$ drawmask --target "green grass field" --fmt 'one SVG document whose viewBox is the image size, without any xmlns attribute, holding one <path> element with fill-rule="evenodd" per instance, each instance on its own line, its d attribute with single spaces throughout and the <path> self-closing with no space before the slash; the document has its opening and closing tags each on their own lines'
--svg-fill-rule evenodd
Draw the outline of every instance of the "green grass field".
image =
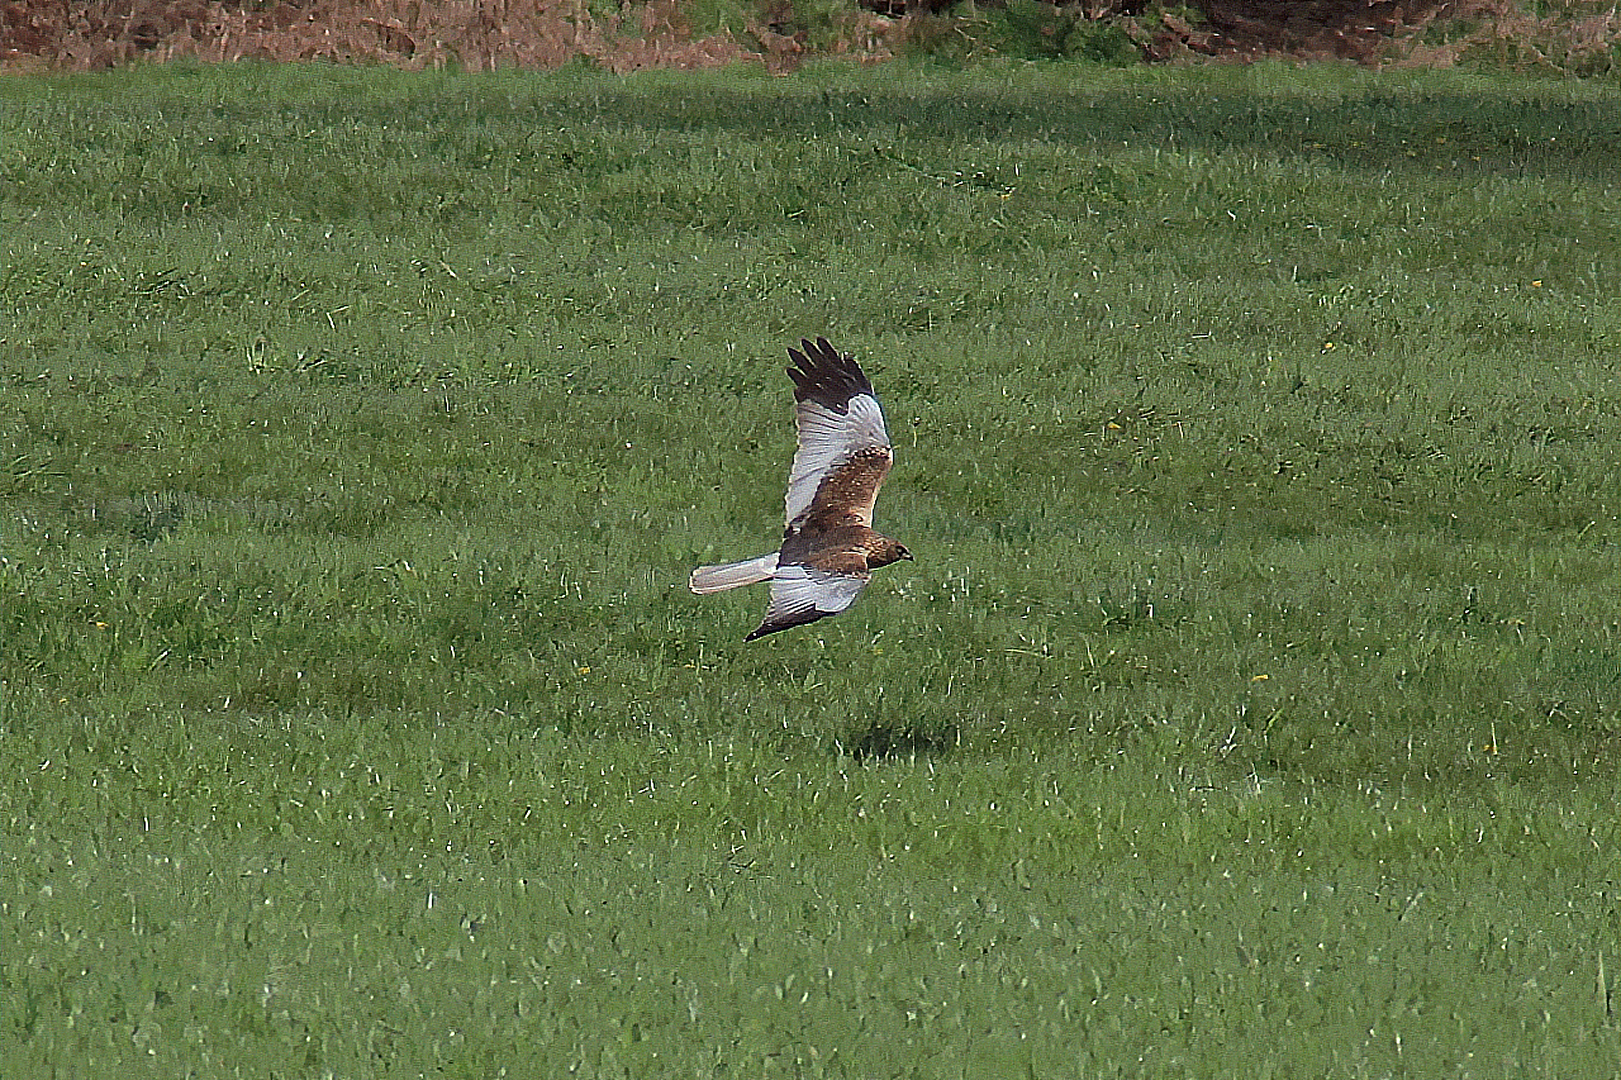
<svg viewBox="0 0 1621 1080">
<path fill-rule="evenodd" d="M 0 1050 L 6 1077 L 1570 1077 L 1614 1075 L 1621 1051 L 1613 988 L 1621 967 L 1621 610 L 1621 83 L 1275 66 L 1109 71 L 1048 65 L 958 71 L 900 65 L 799 73 L 418 75 L 328 68 L 165 69 L 0 83 L 5 263 L 0 412 L 4 714 L 0 722 Z M 773 548 L 792 439 L 784 347 L 819 332 L 862 358 L 884 402 L 898 458 L 877 518 L 918 560 L 887 569 L 848 614 L 745 646 L 763 595 L 690 596 L 688 569 Z"/>
</svg>

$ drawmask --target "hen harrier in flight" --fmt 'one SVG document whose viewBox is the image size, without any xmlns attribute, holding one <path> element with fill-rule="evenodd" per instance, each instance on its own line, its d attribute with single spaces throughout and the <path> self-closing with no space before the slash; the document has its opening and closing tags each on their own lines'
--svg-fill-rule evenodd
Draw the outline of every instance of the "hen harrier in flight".
<svg viewBox="0 0 1621 1080">
<path fill-rule="evenodd" d="M 698 567 L 690 577 L 692 592 L 705 594 L 770 580 L 770 605 L 762 623 L 745 638 L 745 642 L 844 611 L 871 580 L 871 569 L 913 557 L 903 545 L 872 530 L 875 499 L 892 463 L 892 452 L 882 413 L 868 378 L 851 356 L 839 354 L 824 338 L 802 341 L 803 351 L 788 349 L 794 365 L 786 370 L 795 383 L 797 442 L 786 495 L 786 527 L 780 551 L 731 564 Z"/>
</svg>

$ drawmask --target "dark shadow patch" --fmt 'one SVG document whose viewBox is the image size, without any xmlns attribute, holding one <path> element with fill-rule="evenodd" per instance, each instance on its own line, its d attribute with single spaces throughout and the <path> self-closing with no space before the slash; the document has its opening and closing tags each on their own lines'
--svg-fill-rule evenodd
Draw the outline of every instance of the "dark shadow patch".
<svg viewBox="0 0 1621 1080">
<path fill-rule="evenodd" d="M 140 542 L 151 545 L 171 533 L 185 521 L 188 513 L 179 498 L 171 494 L 150 496 L 129 508 L 126 528 L 130 535 Z"/>
<path fill-rule="evenodd" d="M 857 763 L 906 759 L 943 757 L 961 746 L 961 732 L 955 725 L 932 726 L 900 725 L 877 723 L 845 740 L 841 745 L 841 750 L 848 753 Z"/>
</svg>

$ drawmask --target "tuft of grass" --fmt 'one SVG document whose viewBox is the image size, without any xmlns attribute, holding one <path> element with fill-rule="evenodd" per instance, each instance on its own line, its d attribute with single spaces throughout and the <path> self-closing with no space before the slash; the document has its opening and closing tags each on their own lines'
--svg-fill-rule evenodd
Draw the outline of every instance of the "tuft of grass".
<svg viewBox="0 0 1621 1080">
<path fill-rule="evenodd" d="M 17 943 L 0 958 L 0 1031 L 27 1071 L 371 1073 L 766 1074 L 1024 1074 L 1581 1075 L 1614 1061 L 1615 899 L 1592 860 L 1617 842 L 1610 798 L 1621 718 L 1615 458 L 1621 423 L 1613 200 L 1621 132 L 1612 83 L 1315 68 L 1095 71 L 1083 85 L 1049 64 L 978 68 L 812 66 L 798 76 L 401 73 L 247 66 L 7 82 L 4 108 L 0 551 L 0 812 L 8 838 L 0 898 Z M 689 567 L 771 548 L 792 438 L 782 347 L 817 332 L 859 355 L 884 401 L 897 458 L 878 524 L 915 551 L 840 618 L 743 647 L 760 595 L 690 596 Z"/>
</svg>

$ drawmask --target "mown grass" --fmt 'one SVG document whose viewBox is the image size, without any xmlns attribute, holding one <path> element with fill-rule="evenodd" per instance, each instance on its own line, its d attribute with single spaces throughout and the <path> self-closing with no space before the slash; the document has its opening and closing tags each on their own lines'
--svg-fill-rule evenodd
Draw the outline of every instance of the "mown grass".
<svg viewBox="0 0 1621 1080">
<path fill-rule="evenodd" d="M 812 69 L 785 81 L 740 74 L 418 76 L 318 68 L 173 69 L 5 85 L 4 547 L 6 914 L 1 1040 L 39 1070 L 323 1074 L 836 1075 L 1582 1075 L 1613 1065 L 1615 750 L 1621 727 L 1617 545 L 1619 118 L 1614 84 L 1266 67 L 1227 71 Z M 899 458 L 878 523 L 917 553 L 838 619 L 743 647 L 761 596 L 690 597 L 688 568 L 772 547 L 791 438 L 782 346 L 818 332 L 862 356 L 885 402 Z"/>
</svg>

